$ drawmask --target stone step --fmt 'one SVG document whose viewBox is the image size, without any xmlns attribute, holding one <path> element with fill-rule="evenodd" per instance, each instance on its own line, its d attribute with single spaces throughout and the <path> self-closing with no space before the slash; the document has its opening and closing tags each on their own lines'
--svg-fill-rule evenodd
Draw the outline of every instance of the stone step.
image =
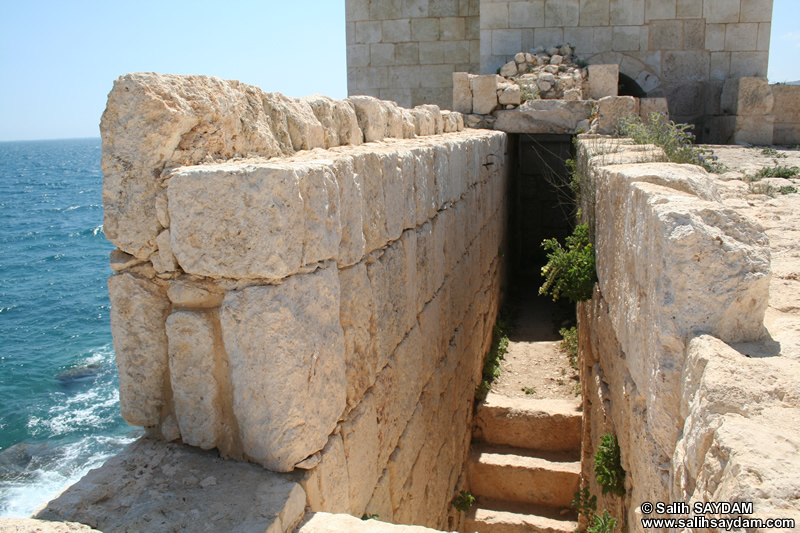
<svg viewBox="0 0 800 533">
<path fill-rule="evenodd" d="M 465 520 L 464 531 L 471 533 L 573 533 L 578 527 L 577 516 L 573 510 L 562 508 L 519 504 L 482 499 L 478 500 L 469 511 Z"/>
<path fill-rule="evenodd" d="M 479 405 L 474 420 L 473 437 L 478 440 L 493 444 L 512 446 L 522 448 L 549 451 L 579 451 L 581 444 L 581 405 L 580 400 L 538 399 L 513 398 L 489 392 L 485 401 Z"/>
<path fill-rule="evenodd" d="M 579 487 L 580 463 L 578 454 L 574 452 L 544 452 L 504 446 L 498 446 L 482 443 L 473 443 L 467 467 L 469 486 L 473 495 L 493 500 L 558 507 L 568 507 Z"/>
</svg>

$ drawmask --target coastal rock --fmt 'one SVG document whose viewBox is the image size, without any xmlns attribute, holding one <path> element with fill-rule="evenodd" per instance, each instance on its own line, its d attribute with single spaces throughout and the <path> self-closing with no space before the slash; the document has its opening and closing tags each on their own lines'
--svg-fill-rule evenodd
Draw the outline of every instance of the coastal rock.
<svg viewBox="0 0 800 533">
<path fill-rule="evenodd" d="M 280 533 L 292 531 L 302 518 L 305 505 L 305 494 L 301 486 L 288 477 L 265 470 L 257 465 L 221 460 L 216 452 L 204 451 L 178 443 L 168 443 L 143 438 L 138 440 L 63 492 L 34 515 L 38 519 L 80 522 L 103 531 L 187 531 L 208 532 L 231 531 L 266 531 Z"/>
<path fill-rule="evenodd" d="M 346 386 L 343 331 L 340 322 L 339 282 L 335 263 L 312 274 L 295 275 L 276 286 L 254 286 L 228 293 L 221 307 L 220 314 L 224 344 L 229 357 L 234 412 L 239 424 L 244 455 L 271 470 L 282 472 L 291 471 L 294 465 L 323 448 L 345 406 Z"/>
<path fill-rule="evenodd" d="M 120 408 L 123 418 L 130 424 L 136 426 L 157 426 L 160 422 L 161 411 L 167 400 L 165 383 L 168 367 L 167 339 L 165 325 L 171 304 L 161 288 L 155 283 L 128 273 L 112 275 L 107 282 L 111 304 L 110 319 L 120 383 Z"/>
</svg>

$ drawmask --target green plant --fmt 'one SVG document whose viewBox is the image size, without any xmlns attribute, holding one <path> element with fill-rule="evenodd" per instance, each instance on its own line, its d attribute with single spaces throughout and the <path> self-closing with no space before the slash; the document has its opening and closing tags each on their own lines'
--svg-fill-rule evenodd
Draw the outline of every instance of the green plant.
<svg viewBox="0 0 800 533">
<path fill-rule="evenodd" d="M 579 224 L 575 228 L 572 235 L 566 238 L 566 249 L 555 239 L 546 239 L 541 245 L 551 252 L 547 254 L 548 263 L 542 268 L 542 275 L 546 279 L 539 290 L 539 294 L 551 294 L 554 301 L 563 296 L 569 299 L 573 303 L 587 300 L 592 297 L 593 287 L 597 279 L 595 267 L 595 260 L 594 249 L 590 241 L 588 224 Z"/>
<path fill-rule="evenodd" d="M 581 385 L 579 380 L 574 383 L 573 388 L 573 395 L 577 397 L 581 395 Z"/>
<path fill-rule="evenodd" d="M 638 144 L 653 144 L 663 149 L 669 161 L 682 164 L 686 163 L 700 165 L 710 172 L 721 172 L 724 168 L 717 163 L 713 151 L 699 147 L 694 144 L 695 136 L 691 131 L 695 126 L 687 124 L 678 124 L 672 121 L 668 121 L 663 114 L 651 111 L 646 122 L 636 114 L 619 120 L 617 131 L 620 136 L 628 137 Z"/>
<path fill-rule="evenodd" d="M 462 490 L 454 499 L 452 503 L 455 509 L 461 512 L 468 512 L 471 507 L 475 502 L 475 498 L 470 492 Z"/>
<path fill-rule="evenodd" d="M 750 183 L 748 187 L 749 193 L 754 194 L 763 194 L 773 198 L 777 196 L 779 189 L 773 185 L 768 183 Z"/>
<path fill-rule="evenodd" d="M 800 168 L 795 166 L 791 167 L 777 165 L 777 160 L 775 160 L 775 166 L 761 168 L 751 179 L 751 181 L 758 181 L 764 178 L 792 178 L 796 176 L 800 173 Z"/>
<path fill-rule="evenodd" d="M 618 496 L 622 496 L 626 493 L 624 484 L 625 472 L 621 465 L 621 454 L 617 439 L 612 433 L 608 432 L 601 437 L 601 442 L 594 456 L 596 481 L 602 486 L 602 494 L 610 493 Z"/>
<path fill-rule="evenodd" d="M 768 147 L 761 150 L 761 154 L 765 156 L 777 158 L 787 158 L 788 155 L 777 150 L 773 148 Z"/>
<path fill-rule="evenodd" d="M 361 518 L 361 520 L 379 520 L 379 518 L 380 518 L 378 514 L 372 514 L 370 515 L 366 513 L 364 513 Z"/>
<path fill-rule="evenodd" d="M 536 392 L 535 388 L 533 387 L 523 387 L 521 390 L 527 395 L 534 395 Z"/>
<path fill-rule="evenodd" d="M 611 517 L 608 511 L 604 509 L 602 515 L 595 514 L 593 517 L 593 523 L 587 527 L 587 532 L 592 533 L 613 533 L 614 530 L 617 524 L 617 520 L 615 518 Z"/>
<path fill-rule="evenodd" d="M 521 101 L 523 102 L 531 100 L 537 100 L 541 98 L 540 93 L 538 86 L 534 83 L 525 83 L 515 80 L 515 83 L 520 86 L 521 94 L 520 92 Z"/>
<path fill-rule="evenodd" d="M 591 496 L 588 487 L 585 487 L 574 494 L 574 497 L 570 505 L 574 507 L 578 515 L 583 515 L 590 516 L 596 509 L 596 504 L 597 500 L 596 496 Z"/>
<path fill-rule="evenodd" d="M 578 369 L 578 335 L 577 328 L 574 326 L 570 328 L 560 328 L 559 333 L 563 339 L 559 346 L 569 357 L 570 366 L 575 369 Z"/>
<path fill-rule="evenodd" d="M 511 321 L 506 317 L 500 316 L 493 329 L 492 343 L 484 358 L 482 381 L 476 389 L 475 395 L 476 401 L 483 401 L 491 388 L 491 384 L 500 375 L 501 369 L 500 364 L 508 350 L 509 340 L 508 335 L 511 329 Z"/>
<path fill-rule="evenodd" d="M 783 195 L 791 194 L 793 193 L 797 193 L 798 189 L 794 186 L 788 185 L 790 186 L 781 186 L 779 192 Z"/>
</svg>

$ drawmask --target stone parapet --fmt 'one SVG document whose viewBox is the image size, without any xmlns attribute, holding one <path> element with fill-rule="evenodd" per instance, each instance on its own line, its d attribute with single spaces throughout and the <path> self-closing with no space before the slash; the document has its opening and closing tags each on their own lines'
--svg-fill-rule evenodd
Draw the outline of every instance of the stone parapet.
<svg viewBox="0 0 800 533">
<path fill-rule="evenodd" d="M 254 462 L 276 472 L 297 472 L 311 510 L 354 514 L 379 514 L 382 520 L 444 528 L 455 518 L 449 505 L 460 480 L 469 445 L 472 400 L 496 317 L 504 269 L 501 258 L 506 214 L 506 136 L 502 132 L 463 130 L 462 115 L 425 105 L 409 111 L 373 98 L 294 100 L 213 78 L 129 74 L 116 82 L 103 123 L 106 217 L 117 251 L 111 256 L 115 271 L 109 282 L 122 414 L 131 424 L 146 426 L 149 436 L 218 451 L 223 457 Z M 222 119 L 223 95 L 240 104 L 241 122 Z M 130 123 L 162 124 L 161 137 L 129 130 Z M 287 102 L 283 114 L 262 112 L 273 101 Z M 302 130 L 302 142 L 291 143 L 293 129 Z M 156 143 L 173 138 L 173 149 Z M 193 127 L 201 113 L 203 128 Z"/>
<path fill-rule="evenodd" d="M 699 453 L 697 440 L 682 444 L 687 438 L 683 423 L 691 416 L 686 395 L 692 396 L 686 376 L 691 340 L 699 335 L 711 335 L 727 343 L 757 341 L 763 337 L 770 278 L 770 244 L 761 227 L 720 202 L 718 192 L 706 172 L 697 166 L 659 163 L 661 155 L 621 141 L 587 137 L 580 140 L 578 157 L 588 185 L 595 190 L 594 216 L 598 282 L 593 301 L 579 305 L 581 370 L 584 404 L 584 476 L 593 494 L 602 493 L 594 479 L 593 446 L 607 430 L 617 435 L 626 476 L 626 495 L 621 499 L 606 495 L 599 498 L 598 508 L 606 508 L 626 520 L 631 531 L 642 531 L 638 506 L 642 502 L 690 501 L 690 493 L 673 490 L 673 484 L 684 477 L 677 457 Z M 698 499 L 718 501 L 706 492 Z M 685 445 L 693 450 L 677 451 Z"/>
</svg>

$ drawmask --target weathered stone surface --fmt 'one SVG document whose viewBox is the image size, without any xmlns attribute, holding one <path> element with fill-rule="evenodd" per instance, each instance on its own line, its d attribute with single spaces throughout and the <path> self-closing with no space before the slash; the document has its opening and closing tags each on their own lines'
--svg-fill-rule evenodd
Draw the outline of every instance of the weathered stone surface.
<svg viewBox="0 0 800 533">
<path fill-rule="evenodd" d="M 143 260 L 137 259 L 136 257 L 117 249 L 112 251 L 110 254 L 110 267 L 116 272 L 120 272 L 138 264 L 143 263 Z"/>
<path fill-rule="evenodd" d="M 78 532 L 89 533 L 99 531 L 84 524 L 73 522 L 63 522 L 39 520 L 27 518 L 0 518 L 0 531 L 7 533 L 67 533 Z"/>
<path fill-rule="evenodd" d="M 379 447 L 375 397 L 371 394 L 367 394 L 355 409 L 347 414 L 347 420 L 342 423 L 342 436 L 347 464 L 348 476 L 351 481 L 349 494 L 350 508 L 350 514 L 361 516 L 364 511 L 379 478 L 378 463 L 378 453 Z"/>
<path fill-rule="evenodd" d="M 313 95 L 300 99 L 310 106 L 323 128 L 324 136 L 324 147 L 328 148 L 343 145 L 358 145 L 363 142 L 362 135 L 354 109 L 345 102 L 320 95 Z"/>
<path fill-rule="evenodd" d="M 681 413 L 685 420 L 682 437 L 676 448 L 672 463 L 673 483 L 671 496 L 679 501 L 712 501 L 753 502 L 755 518 L 796 518 L 800 513 L 800 504 L 795 497 L 800 487 L 800 483 L 793 474 L 800 469 L 800 406 L 796 376 L 800 375 L 800 364 L 784 357 L 750 358 L 712 336 L 699 336 L 689 343 L 683 371 L 684 386 L 681 402 Z"/>
<path fill-rule="evenodd" d="M 167 295 L 172 303 L 177 307 L 192 308 L 212 308 L 219 307 L 224 297 L 224 291 L 211 283 L 207 282 L 194 281 L 187 279 L 176 279 L 169 282 L 167 291 Z"/>
<path fill-rule="evenodd" d="M 165 381 L 168 367 L 167 342 L 165 325 L 170 306 L 169 300 L 155 282 L 126 273 L 112 275 L 107 282 L 111 304 L 110 320 L 120 379 L 120 407 L 123 418 L 133 426 L 154 426 L 160 423 L 161 410 L 167 400 L 165 396 Z"/>
<path fill-rule="evenodd" d="M 188 311 L 175 311 L 168 318 L 166 324 L 169 353 L 169 373 L 175 414 L 182 438 L 185 443 L 205 449 L 210 449 L 217 446 L 223 426 L 230 423 L 223 418 L 222 405 L 226 400 L 221 397 L 220 385 L 217 380 L 217 374 L 227 371 L 223 367 L 223 361 L 217 361 L 216 349 L 221 343 L 214 333 L 214 318 L 207 313 L 199 313 Z"/>
<path fill-rule="evenodd" d="M 438 106 L 428 105 L 424 105 L 422 106 L 417 106 L 412 110 L 411 110 L 415 118 L 415 131 L 417 136 L 422 136 L 433 135 L 437 133 L 437 122 L 441 122 L 441 114 Z"/>
<path fill-rule="evenodd" d="M 301 480 L 301 484 L 306 492 L 308 505 L 312 511 L 322 511 L 334 513 L 348 513 L 350 508 L 350 483 L 344 446 L 341 435 L 335 434 L 330 437 L 327 444 L 320 454 L 320 463 Z"/>
<path fill-rule="evenodd" d="M 387 137 L 387 126 L 389 118 L 387 108 L 381 105 L 381 101 L 373 97 L 367 96 L 351 96 L 346 101 L 354 108 L 357 118 L 359 126 L 363 133 L 364 141 L 371 142 L 381 140 Z"/>
<path fill-rule="evenodd" d="M 646 420 L 647 430 L 663 454 L 671 454 L 678 436 L 678 414 L 680 402 L 680 368 L 684 355 L 684 337 L 695 332 L 710 332 L 730 341 L 761 338 L 769 281 L 769 251 L 763 230 L 731 209 L 670 187 L 669 181 L 658 185 L 644 182 L 657 172 L 647 164 L 605 168 L 597 174 L 597 258 L 599 285 L 611 311 L 610 317 L 623 351 L 627 354 L 643 354 L 628 361 L 631 377 L 647 405 Z M 686 175 L 701 172 L 687 166 L 675 166 L 671 171 Z M 660 176 L 670 172 L 667 165 L 655 165 Z M 642 327 L 638 317 L 646 317 L 647 328 Z"/>
<path fill-rule="evenodd" d="M 345 514 L 330 514 L 321 512 L 307 514 L 304 521 L 298 529 L 298 533 L 337 533 L 345 531 L 355 533 L 433 533 L 439 531 L 420 526 L 408 525 L 398 525 L 387 523 L 372 519 L 364 520 Z"/>
<path fill-rule="evenodd" d="M 374 382 L 378 365 L 375 340 L 372 334 L 379 325 L 372 322 L 378 318 L 373 316 L 374 310 L 373 294 L 365 263 L 360 263 L 352 267 L 340 270 L 339 275 L 341 308 L 340 309 L 340 319 L 344 336 L 346 373 L 347 379 L 347 403 L 353 408 Z"/>
<path fill-rule="evenodd" d="M 516 76 L 518 73 L 517 65 L 515 61 L 510 61 L 504 65 L 500 69 L 499 75 L 507 78 L 509 77 Z"/>
<path fill-rule="evenodd" d="M 494 125 L 495 129 L 511 133 L 575 133 L 580 123 L 591 116 L 592 101 L 530 100 L 523 103 L 517 110 L 497 111 L 497 120 Z"/>
<path fill-rule="evenodd" d="M 341 267 L 354 264 L 361 260 L 364 255 L 366 244 L 363 223 L 363 216 L 364 200 L 362 191 L 363 183 L 363 177 L 356 173 L 355 160 L 351 157 L 342 157 L 335 161 L 333 167 L 340 193 L 340 204 L 341 238 L 337 260 Z"/>
<path fill-rule="evenodd" d="M 324 130 L 308 104 L 276 93 L 265 93 L 257 88 L 240 83 L 207 76 L 180 76 L 139 73 L 122 76 L 116 80 L 101 122 L 103 145 L 102 165 L 104 174 L 104 227 L 106 236 L 122 250 L 144 260 L 155 250 L 155 240 L 162 227 L 156 214 L 155 199 L 161 190 L 160 175 L 165 168 L 196 164 L 211 159 L 239 157 L 253 155 L 269 157 L 293 153 L 297 150 L 324 146 Z"/>
<path fill-rule="evenodd" d="M 619 65 L 611 64 L 606 65 L 589 65 L 588 70 L 588 92 L 590 98 L 598 100 L 605 97 L 618 95 L 619 73 Z"/>
<path fill-rule="evenodd" d="M 721 97 L 723 113 L 742 116 L 760 115 L 772 115 L 774 99 L 771 88 L 765 78 L 734 78 L 725 81 Z"/>
<path fill-rule="evenodd" d="M 305 494 L 299 484 L 284 476 L 267 471 L 256 465 L 221 460 L 217 454 L 184 445 L 144 439 L 139 439 L 100 467 L 89 472 L 82 480 L 68 488 L 36 514 L 36 518 L 81 522 L 102 531 L 248 531 L 290 532 L 302 520 L 305 504 Z"/>
<path fill-rule="evenodd" d="M 471 75 L 465 72 L 453 72 L 453 110 L 462 113 L 469 114 L 473 113 L 471 79 Z"/>
<path fill-rule="evenodd" d="M 163 230 L 158 236 L 156 240 L 157 250 L 151 257 L 152 264 L 156 271 L 160 273 L 171 272 L 175 271 L 177 266 L 176 260 L 172 252 L 170 242 L 170 234 L 169 230 Z"/>
<path fill-rule="evenodd" d="M 280 279 L 298 270 L 302 263 L 305 227 L 303 202 L 300 179 L 295 169 L 285 165 L 269 164 L 256 165 L 222 164 L 184 168 L 173 174 L 168 191 L 171 223 L 170 231 L 172 250 L 183 270 L 188 273 L 213 277 Z"/>
<path fill-rule="evenodd" d="M 233 408 L 240 427 L 243 450 L 247 457 L 274 471 L 290 471 L 295 464 L 323 448 L 345 406 L 346 388 L 343 333 L 340 322 L 339 281 L 335 265 L 330 263 L 326 268 L 310 274 L 292 276 L 277 286 L 255 286 L 228 293 L 220 310 L 223 340 L 230 362 L 230 372 L 233 391 Z"/>
<path fill-rule="evenodd" d="M 599 99 L 598 104 L 597 132 L 601 134 L 611 134 L 615 132 L 618 126 L 619 121 L 630 116 L 639 114 L 639 103 L 636 98 L 629 96 L 610 96 Z"/>
<path fill-rule="evenodd" d="M 489 114 L 498 106 L 497 91 L 497 76 L 493 74 L 489 75 L 476 76 L 471 78 L 471 86 L 473 98 L 472 101 L 472 112 L 481 115 Z"/>
<path fill-rule="evenodd" d="M 669 120 L 669 113 L 668 102 L 666 98 L 639 98 L 639 114 L 645 121 L 649 116 L 649 114 L 654 112 L 664 114 L 665 120 Z"/>
<path fill-rule="evenodd" d="M 300 181 L 300 190 L 303 206 L 303 214 L 304 226 L 302 264 L 307 265 L 337 257 L 342 236 L 342 232 L 339 205 L 340 201 L 340 190 L 329 160 L 301 165 L 294 165 Z"/>
<path fill-rule="evenodd" d="M 505 88 L 499 97 L 499 103 L 506 105 L 521 105 L 521 90 L 519 85 L 513 85 Z"/>
</svg>

